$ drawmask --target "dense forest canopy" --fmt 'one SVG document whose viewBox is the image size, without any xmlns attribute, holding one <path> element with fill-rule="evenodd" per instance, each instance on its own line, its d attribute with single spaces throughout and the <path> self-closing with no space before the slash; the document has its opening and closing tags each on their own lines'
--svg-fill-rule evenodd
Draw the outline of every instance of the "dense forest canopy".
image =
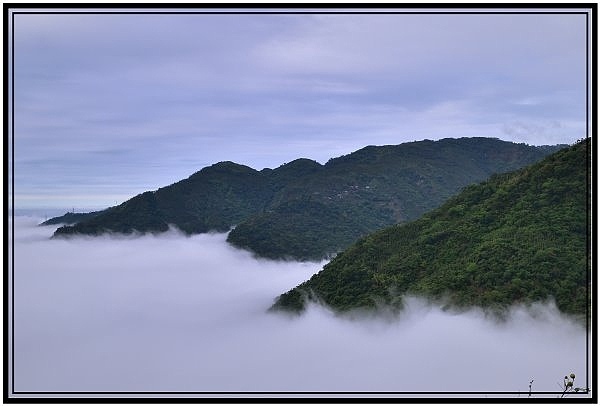
<svg viewBox="0 0 600 406">
<path fill-rule="evenodd" d="M 485 182 L 467 187 L 440 207 L 409 223 L 390 227 L 364 237 L 336 257 L 309 280 L 279 297 L 272 308 L 299 312 L 305 308 L 307 300 L 319 301 L 339 312 L 362 308 L 374 308 L 383 304 L 398 308 L 402 306 L 402 294 L 409 293 L 445 301 L 456 308 L 475 305 L 500 309 L 512 304 L 555 299 L 558 307 L 563 312 L 582 315 L 586 314 L 590 303 L 588 293 L 589 281 L 590 189 L 590 140 L 583 140 L 575 145 L 557 152 L 537 163 L 515 172 L 495 175 Z"/>
<path fill-rule="evenodd" d="M 465 186 L 485 179 L 493 174 L 513 170 L 535 162 L 561 147 L 538 147 L 512 143 L 490 138 L 462 138 L 433 141 L 427 140 L 387 146 L 369 146 L 347 155 L 332 159 L 324 165 L 308 159 L 298 159 L 274 169 L 257 170 L 231 162 L 221 162 L 203 169 L 184 180 L 152 192 L 145 192 L 119 205 L 80 219 L 75 224 L 59 228 L 54 235 L 90 234 L 96 235 L 106 232 L 129 233 L 134 232 L 164 232 L 172 225 L 189 234 L 213 231 L 225 232 L 236 226 L 227 238 L 231 244 L 250 250 L 262 257 L 281 259 L 318 260 L 339 252 L 361 237 L 389 225 L 413 220 L 441 204 Z"/>
</svg>

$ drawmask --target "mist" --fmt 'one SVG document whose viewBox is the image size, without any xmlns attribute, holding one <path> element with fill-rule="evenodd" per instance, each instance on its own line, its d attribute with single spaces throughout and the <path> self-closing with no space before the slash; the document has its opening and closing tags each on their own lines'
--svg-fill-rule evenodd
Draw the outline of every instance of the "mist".
<svg viewBox="0 0 600 406">
<path fill-rule="evenodd" d="M 477 309 L 459 314 L 445 312 L 419 298 L 406 298 L 406 309 L 397 316 L 338 318 L 324 307 L 313 305 L 299 318 L 267 311 L 276 297 L 318 272 L 325 263 L 284 262 L 259 259 L 226 243 L 226 234 L 206 234 L 187 237 L 174 230 L 161 235 L 108 236 L 49 239 L 56 227 L 39 227 L 40 218 L 16 217 L 14 243 L 14 391 L 103 391 L 234 392 L 274 391 L 309 392 L 315 391 L 420 392 L 514 392 L 511 396 L 527 397 L 531 379 L 534 396 L 536 391 L 561 391 L 562 378 L 572 372 L 576 374 L 575 386 L 585 387 L 587 375 L 586 327 L 560 314 L 552 303 L 513 308 L 507 321 L 498 322 Z"/>
</svg>

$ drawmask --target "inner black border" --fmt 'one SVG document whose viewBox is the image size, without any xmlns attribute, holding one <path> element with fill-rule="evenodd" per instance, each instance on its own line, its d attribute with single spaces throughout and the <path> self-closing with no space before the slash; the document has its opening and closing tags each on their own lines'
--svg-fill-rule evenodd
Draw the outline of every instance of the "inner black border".
<svg viewBox="0 0 600 406">
<path fill-rule="evenodd" d="M 182 3 L 165 4 L 161 3 L 123 3 L 119 4 L 99 3 L 82 4 L 30 3 L 3 3 L 4 39 L 4 152 L 4 191 L 3 201 L 7 217 L 12 219 L 11 231 L 14 238 L 14 158 L 14 15 L 19 14 L 231 14 L 481 14 L 586 14 L 586 138 L 590 138 L 593 157 L 597 155 L 597 147 L 590 131 L 596 132 L 597 112 L 594 108 L 597 104 L 597 3 L 553 3 L 549 4 L 529 3 L 449 4 L 441 3 L 417 4 L 413 3 L 401 4 L 387 3 L 359 4 L 321 3 L 315 4 L 295 3 L 281 4 L 273 3 L 251 4 L 239 3 L 225 4 L 209 3 L 201 5 Z M 284 400 L 302 404 L 317 399 L 327 402 L 370 402 L 387 403 L 399 401 L 393 395 L 431 395 L 432 397 L 410 398 L 412 402 L 434 401 L 439 402 L 456 401 L 458 395 L 472 395 L 460 400 L 467 403 L 482 402 L 481 395 L 528 395 L 523 391 L 443 391 L 439 392 L 391 391 L 368 392 L 364 391 L 247 391 L 36 391 L 14 391 L 14 242 L 10 246 L 12 259 L 10 292 L 8 286 L 8 272 L 4 272 L 4 403 L 70 403 L 83 401 L 93 403 L 116 401 L 127 403 L 185 403 L 202 401 L 219 402 L 259 402 L 270 403 Z M 590 335 L 596 339 L 597 325 L 591 316 L 589 306 L 587 312 L 586 359 L 586 391 L 569 394 L 569 403 L 596 403 L 597 396 L 595 386 L 590 390 L 590 372 L 595 385 L 597 381 L 597 363 L 593 362 L 590 369 Z M 597 227 L 589 229 L 591 220 L 597 226 L 597 218 L 587 211 L 587 242 L 588 252 L 592 252 L 592 243 L 597 243 Z M 591 271 L 597 269 L 597 258 L 593 254 L 591 268 L 589 255 L 587 261 L 587 295 L 589 304 L 591 282 L 596 282 L 596 275 Z M 9 226 L 4 222 L 4 269 L 8 271 Z M 596 180 L 597 162 L 592 158 L 591 166 L 587 165 L 588 179 Z M 533 395 L 562 395 L 562 391 L 532 391 Z M 597 189 L 592 187 L 592 211 L 597 209 Z M 522 398 L 494 398 L 495 402 L 519 402 Z M 8 319 L 9 295 L 11 306 L 11 330 L 9 346 Z M 137 395 L 153 396 L 178 395 L 186 397 L 118 397 Z M 11 205 L 8 204 L 9 194 L 8 170 L 11 174 Z M 591 306 L 597 305 L 597 292 L 592 288 L 592 301 Z M 61 397 L 63 395 L 99 395 L 95 397 L 76 396 Z M 549 402 L 550 398 L 536 399 L 527 400 Z M 593 354 L 597 349 L 597 340 L 593 340 Z M 117 11 L 99 11 L 104 9 L 130 9 Z M 10 54 L 10 83 L 7 69 Z M 591 394 L 592 398 L 571 397 Z M 31 395 L 28 397 L 10 397 L 9 395 Z M 72 11 L 75 9 L 95 9 L 87 11 Z M 7 157 L 11 149 L 11 166 Z M 453 395 L 450 399 L 436 396 Z M 10 136 L 11 148 L 6 148 Z M 589 206 L 591 196 L 588 192 L 587 198 Z M 8 41 L 9 36 L 11 40 L 10 53 Z M 9 347 L 11 352 L 9 373 Z M 190 395 L 203 395 L 193 399 Z M 503 9 L 513 9 L 513 11 L 498 11 Z M 256 397 L 269 394 L 271 397 Z M 40 395 L 51 395 L 47 399 Z M 334 398 L 343 394 L 345 398 Z M 590 50 L 590 36 L 593 46 Z M 593 89 L 589 87 L 592 78 Z"/>
</svg>

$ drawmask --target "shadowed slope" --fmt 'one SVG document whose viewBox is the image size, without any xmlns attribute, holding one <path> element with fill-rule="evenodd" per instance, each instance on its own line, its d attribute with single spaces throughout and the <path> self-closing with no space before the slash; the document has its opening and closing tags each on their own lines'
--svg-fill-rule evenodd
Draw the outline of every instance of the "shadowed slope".
<svg viewBox="0 0 600 406">
<path fill-rule="evenodd" d="M 235 226 L 227 240 L 234 245 L 248 249 L 263 257 L 305 260 L 318 260 L 340 251 L 357 239 L 368 233 L 392 224 L 412 220 L 439 205 L 466 185 L 486 179 L 492 174 L 516 169 L 540 159 L 558 147 L 536 147 L 485 138 L 463 138 L 413 142 L 394 146 L 367 147 L 348 155 L 333 159 L 324 165 L 307 159 L 299 159 L 276 168 L 259 171 L 231 162 L 222 162 L 203 169 L 186 179 L 153 192 L 143 193 L 118 206 L 107 209 L 74 225 L 58 228 L 56 236 L 79 234 L 97 235 L 106 232 L 163 232 L 172 224 L 188 234 L 228 230 Z"/>
<path fill-rule="evenodd" d="M 561 311 L 584 315 L 587 310 L 587 283 L 589 190 L 588 167 L 590 152 L 589 141 L 582 142 L 560 151 L 529 167 L 512 173 L 496 175 L 486 182 L 468 187 L 439 208 L 408 224 L 393 226 L 365 237 L 340 254 L 309 280 L 279 297 L 272 308 L 302 312 L 308 299 L 318 300 L 338 311 L 375 307 L 381 304 L 401 306 L 401 294 L 406 292 L 449 301 L 454 306 L 469 306 L 473 305 L 501 307 L 515 303 L 542 300 L 553 297 Z"/>
</svg>

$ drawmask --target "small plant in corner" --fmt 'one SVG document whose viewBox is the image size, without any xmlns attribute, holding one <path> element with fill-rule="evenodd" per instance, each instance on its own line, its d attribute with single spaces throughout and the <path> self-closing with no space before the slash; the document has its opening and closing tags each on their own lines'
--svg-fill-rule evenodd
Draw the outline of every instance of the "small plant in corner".
<svg viewBox="0 0 600 406">
<path fill-rule="evenodd" d="M 586 390 L 585 388 L 575 387 L 574 386 L 575 377 L 576 377 L 574 373 L 572 373 L 568 376 L 565 376 L 563 382 L 563 392 L 561 396 L 561 398 L 563 397 L 567 394 L 573 392 L 577 393 L 578 392 Z"/>
</svg>

